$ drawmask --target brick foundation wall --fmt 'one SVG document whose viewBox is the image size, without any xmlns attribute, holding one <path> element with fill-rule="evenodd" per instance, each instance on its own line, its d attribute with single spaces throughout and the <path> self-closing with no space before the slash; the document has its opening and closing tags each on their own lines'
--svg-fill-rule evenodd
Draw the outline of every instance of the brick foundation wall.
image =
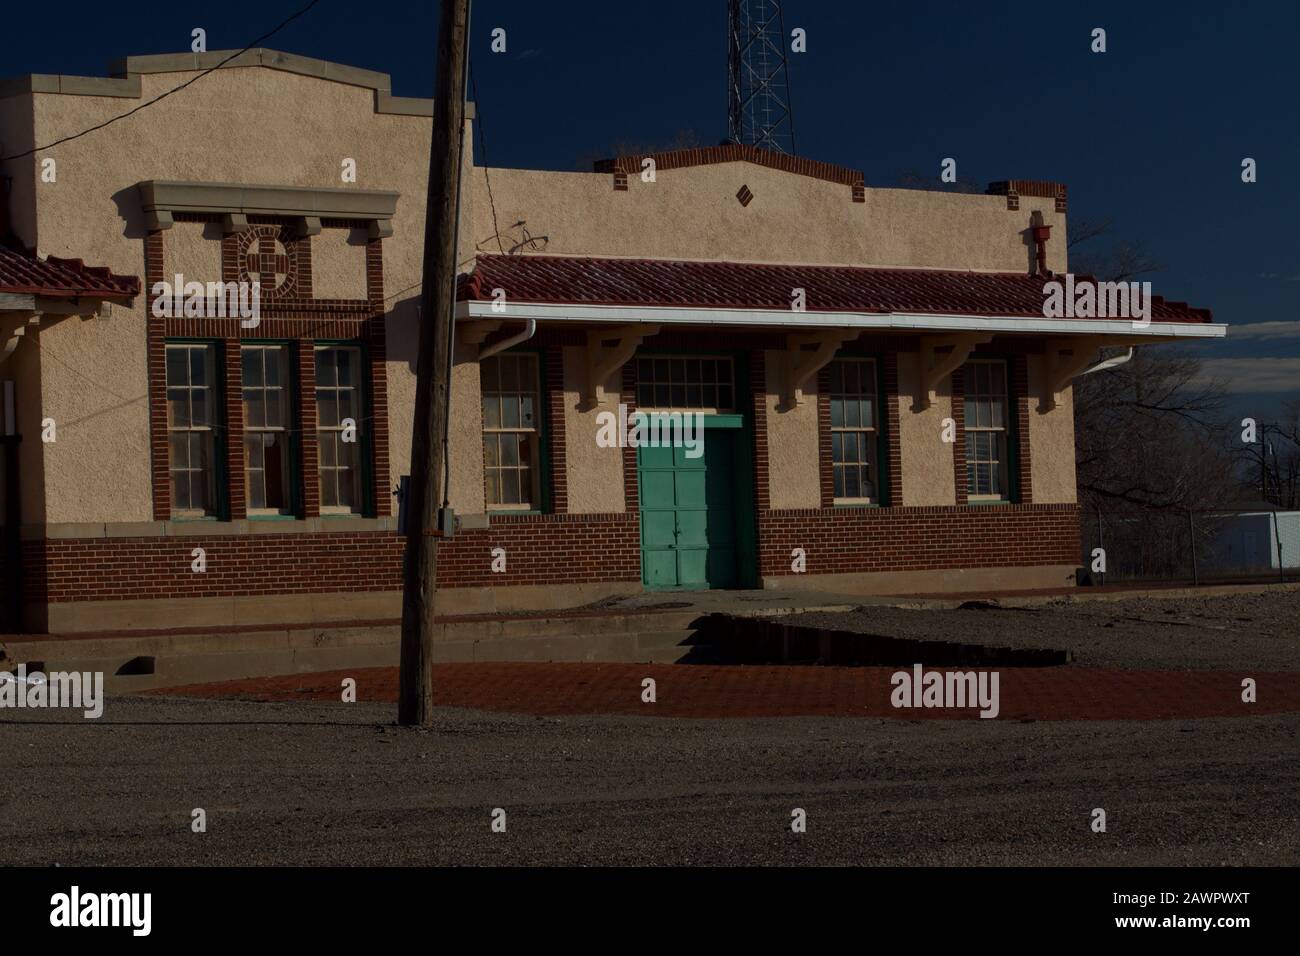
<svg viewBox="0 0 1300 956">
<path fill-rule="evenodd" d="M 760 571 L 765 576 L 790 575 L 791 549 L 798 547 L 807 551 L 807 573 L 814 574 L 936 570 L 962 568 L 1073 565 L 1079 562 L 1079 518 L 1076 504 L 1049 505 L 799 509 L 759 513 Z"/>
<path fill-rule="evenodd" d="M 246 596 L 276 594 L 400 590 L 404 539 L 392 532 L 325 532 L 315 533 L 33 540 L 24 543 L 25 599 L 28 603 Z M 638 520 L 635 515 L 526 515 L 496 518 L 491 529 L 465 531 L 439 546 L 439 586 L 451 588 L 640 581 Z M 492 548 L 506 549 L 507 572 L 491 572 Z M 200 573 L 191 570 L 193 548 L 205 549 L 207 571 Z"/>
</svg>

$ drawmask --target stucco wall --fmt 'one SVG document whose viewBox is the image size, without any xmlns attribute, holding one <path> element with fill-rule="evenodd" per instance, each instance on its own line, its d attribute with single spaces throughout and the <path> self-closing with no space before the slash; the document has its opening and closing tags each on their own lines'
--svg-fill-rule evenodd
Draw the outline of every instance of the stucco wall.
<svg viewBox="0 0 1300 956">
<path fill-rule="evenodd" d="M 313 294 L 317 299 L 365 299 L 367 295 L 366 264 L 366 230 L 361 228 L 343 229 L 324 229 L 310 240 L 312 263 Z"/>
<path fill-rule="evenodd" d="M 1028 358 L 1029 405 L 1029 440 L 1032 453 L 1030 461 L 1034 503 L 1074 503 L 1077 499 L 1074 431 L 1073 388 L 1069 385 L 1057 397 L 1057 406 L 1050 411 L 1041 410 L 1041 400 L 1046 394 L 1046 358 L 1032 355 Z"/>
<path fill-rule="evenodd" d="M 38 418 L 53 418 L 57 426 L 57 441 L 41 444 L 38 429 L 24 432 L 22 457 L 27 458 L 30 446 L 42 453 L 46 522 L 152 521 L 148 467 L 150 460 L 147 403 L 145 326 L 126 310 L 114 307 L 109 318 L 83 319 L 75 316 L 45 321 L 38 337 L 41 360 L 41 398 Z M 24 484 L 25 496 L 32 486 Z M 23 417 L 31 418 L 29 407 Z"/>
<path fill-rule="evenodd" d="M 408 474 L 430 119 L 374 113 L 374 90 L 261 67 L 220 69 L 126 120 L 57 147 L 58 182 L 38 184 L 35 165 L 13 164 L 15 221 L 42 253 L 72 257 L 144 278 L 144 225 L 134 185 L 147 178 L 343 188 L 341 161 L 356 160 L 357 188 L 399 191 L 393 237 L 384 242 L 392 477 Z M 1057 229 L 1048 249 L 1050 268 L 1064 271 L 1064 219 L 1049 200 L 1023 196 L 1019 211 L 1007 211 L 1005 197 L 867 188 L 865 203 L 853 203 L 850 187 L 738 162 L 659 172 L 653 185 L 632 174 L 627 192 L 614 191 L 610 174 L 494 169 L 491 173 L 497 216 L 507 248 L 523 237 L 509 225 L 523 219 L 533 236 L 549 236 L 546 253 L 560 253 L 1021 271 L 1030 261 L 1024 233 L 1035 210 Z M 48 501 L 45 521 L 137 521 L 152 518 L 145 363 L 145 295 L 130 309 L 115 307 L 111 321 L 58 320 L 40 333 L 52 348 L 40 382 L 41 413 L 72 424 L 48 450 L 39 496 L 28 487 L 27 499 Z M 15 146 L 58 139 L 104 121 L 136 102 L 115 98 L 41 93 L 0 99 L 0 129 Z M 775 507 L 816 505 L 814 404 L 776 413 L 774 389 L 768 416 Z M 462 515 L 483 512 L 483 492 L 477 368 L 461 354 L 453 373 L 452 503 Z M 621 456 L 581 446 L 595 425 L 567 409 L 569 508 L 576 511 L 621 511 Z M 941 417 L 942 397 L 928 417 L 903 424 L 905 501 L 918 504 L 928 495 L 951 500 L 951 472 L 935 465 L 930 418 Z M 313 240 L 316 296 L 355 298 L 364 286 L 364 250 L 328 229 Z M 466 172 L 460 251 L 466 269 L 475 250 L 497 251 L 482 168 Z M 166 236 L 164 274 L 214 269 L 217 242 L 179 224 Z M 151 99 L 197 73 L 142 74 L 142 99 Z M 1070 443 L 1055 424 L 1062 416 L 1045 416 L 1035 427 L 1064 454 Z M 87 494 L 88 482 L 111 473 L 113 486 Z M 742 183 L 755 194 L 748 208 L 734 198 Z M 56 364 L 75 356 L 80 376 Z M 1047 480 L 1065 489 L 1063 473 Z"/>
<path fill-rule="evenodd" d="M 1055 212 L 1052 200 L 1022 197 L 1020 211 L 1008 211 L 1006 197 L 894 189 L 866 189 L 866 203 L 852 203 L 850 187 L 742 162 L 660 171 L 655 183 L 643 183 L 638 175 L 630 175 L 628 192 L 614 191 L 611 174 L 492 169 L 490 174 L 498 221 L 503 227 L 522 219 L 533 236 L 548 236 L 545 253 L 963 269 L 1028 271 L 1032 248 L 1024 234 L 1034 210 L 1042 211 L 1045 224 L 1056 225 L 1055 236 L 1064 235 L 1064 215 Z M 497 252 L 482 169 L 476 170 L 473 234 L 485 252 Z M 1048 242 L 1048 264 L 1053 270 L 1065 271 L 1064 242 Z M 748 185 L 756 198 L 745 208 L 735 199 L 740 185 Z"/>
<path fill-rule="evenodd" d="M 602 405 L 585 410 L 580 410 L 581 390 L 586 378 L 584 348 L 566 347 L 563 351 L 564 424 L 565 430 L 566 478 L 569 512 L 586 514 L 601 513 L 621 513 L 625 511 L 623 452 L 619 447 L 598 447 L 596 440 L 599 428 L 597 418 L 602 411 L 617 414 L 621 383 L 621 371 L 611 373 L 604 384 L 606 400 Z"/>
<path fill-rule="evenodd" d="M 773 509 L 812 508 L 820 507 L 819 441 L 817 415 L 818 392 L 816 376 L 803 387 L 803 403 L 786 410 L 779 410 L 784 372 L 784 353 L 770 350 L 765 353 L 766 384 L 765 393 L 768 440 L 770 505 Z"/>
<path fill-rule="evenodd" d="M 175 284 L 174 274 L 182 275 L 185 282 L 196 281 L 205 283 L 222 280 L 221 245 L 222 232 L 219 224 L 211 223 L 178 222 L 163 234 L 164 258 L 166 269 L 163 276 L 164 281 Z M 144 285 L 144 277 L 141 275 L 142 287 L 147 296 L 149 291 Z M 180 294 L 183 290 L 174 290 L 174 294 Z"/>
<path fill-rule="evenodd" d="M 401 195 L 384 257 L 390 308 L 418 298 L 430 119 L 375 113 L 373 90 L 264 68 L 252 67 L 220 70 L 135 116 L 51 151 L 58 161 L 58 182 L 35 185 L 35 239 L 42 254 L 68 256 L 144 279 L 143 224 L 134 184 L 147 179 L 224 182 L 346 188 L 340 177 L 342 159 L 357 160 L 357 188 L 397 190 Z M 115 308 L 113 321 L 71 329 L 79 320 L 64 320 L 41 332 L 62 354 L 75 345 L 96 386 L 52 366 L 42 387 L 45 414 L 94 424 L 63 432 L 44 469 L 46 521 L 138 521 L 152 518 L 144 344 L 145 295 L 131 309 Z M 34 101 L 36 141 L 47 142 L 99 123 L 134 103 L 121 98 L 38 94 L 0 99 L 0 108 L 13 113 L 16 104 Z M 409 425 L 414 393 L 414 347 L 406 354 L 390 348 L 389 381 L 393 475 L 409 472 Z M 364 249 L 350 246 L 337 256 L 327 248 L 315 272 L 318 297 L 334 293 L 339 282 L 364 291 Z M 164 240 L 164 274 L 201 268 L 214 254 L 178 223 Z M 143 98 L 147 100 L 197 74 L 169 73 L 141 75 Z M 113 489 L 87 496 L 86 475 L 108 473 L 112 463 Z M 334 270 L 354 250 L 360 263 L 345 273 Z M 18 214 L 24 205 L 16 184 Z"/>
<path fill-rule="evenodd" d="M 944 420 L 952 417 L 951 376 L 946 377 L 940 382 L 929 408 L 915 411 L 912 405 L 921 392 L 920 353 L 899 353 L 898 366 L 900 402 L 899 421 L 903 503 L 908 506 L 954 505 L 956 501 L 953 451 L 953 443 L 943 441 Z"/>
</svg>

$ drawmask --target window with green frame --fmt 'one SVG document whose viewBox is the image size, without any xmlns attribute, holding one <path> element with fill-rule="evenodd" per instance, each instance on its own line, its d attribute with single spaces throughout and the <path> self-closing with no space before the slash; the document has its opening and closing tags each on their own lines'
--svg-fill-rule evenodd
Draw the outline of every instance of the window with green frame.
<svg viewBox="0 0 1300 956">
<path fill-rule="evenodd" d="M 884 434 L 879 422 L 877 364 L 872 358 L 846 358 L 832 361 L 828 367 L 831 435 L 835 504 L 857 505 L 882 503 L 882 480 L 880 463 L 887 459 L 887 450 L 882 448 Z"/>
<path fill-rule="evenodd" d="M 365 387 L 361 347 L 350 345 L 317 344 L 315 348 L 315 393 L 317 417 L 318 470 L 321 515 L 362 515 L 366 509 L 366 469 L 368 462 L 363 453 L 366 446 Z"/>
<path fill-rule="evenodd" d="M 973 502 L 1010 502 L 1013 498 L 1012 480 L 1015 471 L 1011 460 L 1015 451 L 1008 380 L 1008 363 L 1001 359 L 979 359 L 968 361 L 963 367 L 962 378 L 964 394 L 964 423 L 967 481 L 967 500 Z"/>
<path fill-rule="evenodd" d="M 222 510 L 223 493 L 220 468 L 219 411 L 222 405 L 221 389 L 217 377 L 217 344 L 209 342 L 168 342 L 165 346 L 165 364 L 170 487 L 173 517 L 182 518 L 218 517 Z"/>
<path fill-rule="evenodd" d="M 486 359 L 480 363 L 485 494 L 486 508 L 491 511 L 544 511 L 543 443 L 539 355 L 531 352 L 507 352 Z"/>
<path fill-rule="evenodd" d="M 245 484 L 248 513 L 250 517 L 293 514 L 292 474 L 296 464 L 293 460 L 291 437 L 293 417 L 293 390 L 291 386 L 289 346 L 283 344 L 243 343 L 241 347 Z"/>
</svg>

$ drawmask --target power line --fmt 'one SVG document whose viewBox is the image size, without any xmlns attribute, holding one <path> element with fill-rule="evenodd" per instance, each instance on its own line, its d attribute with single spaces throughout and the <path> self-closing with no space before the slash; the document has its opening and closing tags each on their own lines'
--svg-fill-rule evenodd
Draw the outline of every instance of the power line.
<svg viewBox="0 0 1300 956">
<path fill-rule="evenodd" d="M 505 251 L 501 238 L 490 179 L 489 168 L 484 129 L 482 121 L 480 103 L 473 72 L 472 57 L 469 61 L 469 75 L 471 90 L 475 105 L 475 126 L 478 134 L 480 151 L 482 155 L 485 180 L 491 212 L 495 237 L 501 252 L 505 255 Z"/>
<path fill-rule="evenodd" d="M 194 83 L 256 47 L 311 10 L 321 0 L 311 0 L 307 4 L 267 33 L 253 40 L 249 45 L 228 57 L 213 67 L 146 102 L 128 111 L 82 131 L 22 153 L 0 157 L 0 162 L 22 158 L 60 145 L 87 135 L 133 115 Z"/>
</svg>

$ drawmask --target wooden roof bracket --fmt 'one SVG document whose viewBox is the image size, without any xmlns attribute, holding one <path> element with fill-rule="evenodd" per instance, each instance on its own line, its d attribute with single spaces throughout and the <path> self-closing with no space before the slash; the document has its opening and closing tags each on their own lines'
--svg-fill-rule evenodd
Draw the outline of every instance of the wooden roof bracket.
<svg viewBox="0 0 1300 956">
<path fill-rule="evenodd" d="M 580 409 L 589 410 L 606 402 L 604 383 L 615 370 L 621 368 L 633 355 L 644 339 L 659 333 L 661 326 L 636 324 L 607 329 L 588 331 L 587 336 L 585 363 L 586 375 L 581 398 Z"/>
<path fill-rule="evenodd" d="M 803 389 L 819 371 L 829 363 L 844 343 L 854 340 L 860 336 L 861 330 L 834 329 L 805 334 L 791 334 L 786 337 L 786 349 L 784 353 L 784 379 L 779 410 L 789 410 L 803 403 Z"/>
<path fill-rule="evenodd" d="M 1101 349 L 1116 344 L 1116 340 L 1091 336 L 1074 336 L 1049 339 L 1045 344 L 1046 386 L 1044 394 L 1040 398 L 1038 409 L 1045 412 L 1056 408 L 1061 394 L 1074 378 L 1091 366 L 1096 363 Z"/>
<path fill-rule="evenodd" d="M 501 320 L 474 320 L 458 319 L 455 324 L 456 336 L 458 341 L 461 345 L 480 347 L 489 335 L 499 330 L 503 324 Z"/>
<path fill-rule="evenodd" d="M 964 364 L 976 345 L 989 343 L 992 339 L 992 334 L 968 333 L 952 335 L 923 336 L 920 341 L 920 388 L 912 403 L 912 411 L 922 411 L 929 408 L 933 400 L 933 396 L 942 380 Z"/>
<path fill-rule="evenodd" d="M 34 312 L 16 314 L 12 321 L 5 321 L 0 337 L 0 365 L 4 364 L 15 350 L 22 338 L 29 329 L 35 331 L 39 326 L 42 314 Z"/>
</svg>

